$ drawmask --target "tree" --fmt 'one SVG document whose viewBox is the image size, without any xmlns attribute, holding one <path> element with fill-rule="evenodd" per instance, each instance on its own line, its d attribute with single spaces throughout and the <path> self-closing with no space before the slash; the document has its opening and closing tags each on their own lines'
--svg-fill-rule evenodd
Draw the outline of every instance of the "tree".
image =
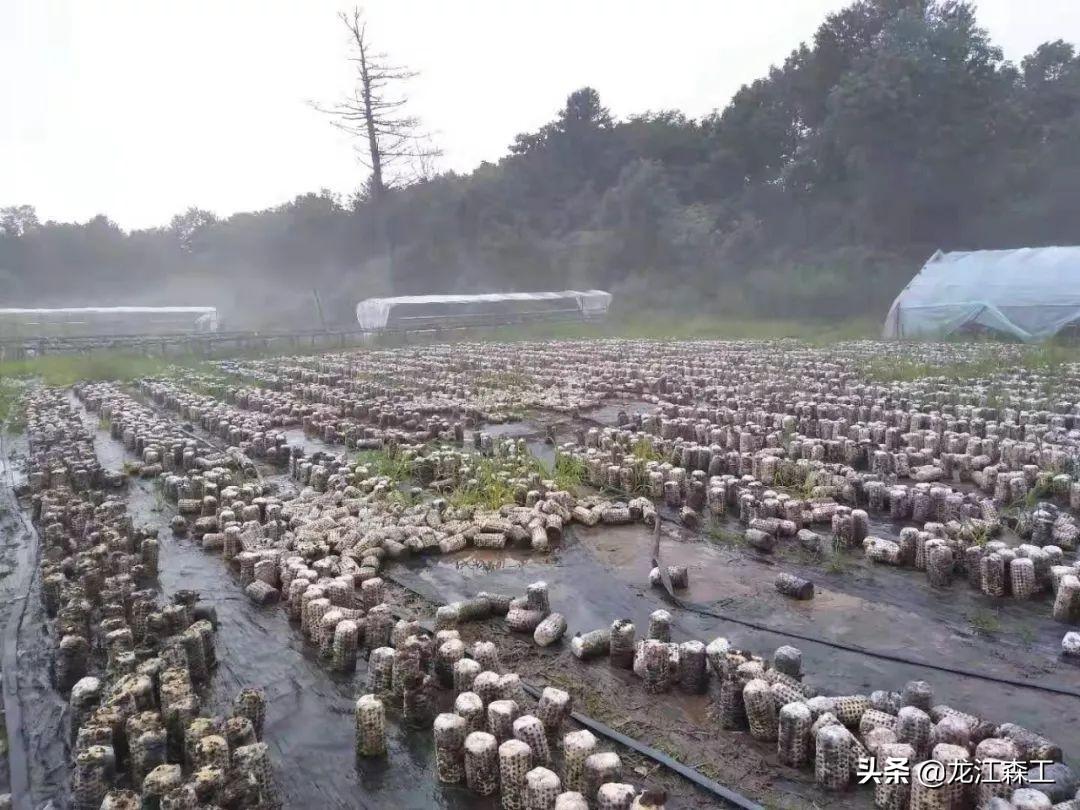
<svg viewBox="0 0 1080 810">
<path fill-rule="evenodd" d="M 170 230 L 182 252 L 190 254 L 195 250 L 199 237 L 218 222 L 217 217 L 211 212 L 192 206 L 182 214 L 178 214 L 173 217 L 170 224 Z"/>
<path fill-rule="evenodd" d="M 19 237 L 36 228 L 40 225 L 35 208 L 29 205 L 20 205 L 0 209 L 0 233 L 14 237 Z"/>
<path fill-rule="evenodd" d="M 342 12 L 338 15 L 348 32 L 351 52 L 350 60 L 356 67 L 356 84 L 350 96 L 330 107 L 315 107 L 333 118 L 334 125 L 360 140 L 364 144 L 356 149 L 360 162 L 372 172 L 361 195 L 376 200 L 381 199 L 392 185 L 428 178 L 433 173 L 432 160 L 442 153 L 432 145 L 430 137 L 421 131 L 419 118 L 403 113 L 408 100 L 400 90 L 401 85 L 418 74 L 388 61 L 386 54 L 375 50 L 367 33 L 367 24 L 359 7 L 355 7 L 350 13 Z"/>
</svg>

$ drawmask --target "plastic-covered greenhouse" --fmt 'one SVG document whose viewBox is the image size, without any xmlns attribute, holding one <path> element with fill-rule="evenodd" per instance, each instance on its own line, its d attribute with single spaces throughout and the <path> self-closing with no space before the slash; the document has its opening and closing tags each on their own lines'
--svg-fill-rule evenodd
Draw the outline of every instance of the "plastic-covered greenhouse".
<svg viewBox="0 0 1080 810">
<path fill-rule="evenodd" d="M 605 317 L 612 298 L 611 294 L 600 290 L 577 291 L 567 290 L 559 292 L 505 293 L 461 295 L 424 295 L 366 299 L 357 304 L 356 315 L 360 328 L 373 330 L 394 329 L 429 329 L 508 324 L 555 320 L 597 320 Z"/>
<path fill-rule="evenodd" d="M 1067 328 L 1074 329 L 1080 324 L 1080 247 L 1046 247 L 1005 250 L 935 253 L 895 299 L 885 321 L 883 332 L 884 338 L 938 337 L 967 332 L 996 334 L 1026 341 L 1035 341 L 1052 337 Z"/>
<path fill-rule="evenodd" d="M 117 307 L 49 308 L 0 308 L 0 338 L 102 337 L 199 333 L 214 332 L 218 330 L 218 313 L 215 307 L 144 307 L 122 306 Z"/>
</svg>

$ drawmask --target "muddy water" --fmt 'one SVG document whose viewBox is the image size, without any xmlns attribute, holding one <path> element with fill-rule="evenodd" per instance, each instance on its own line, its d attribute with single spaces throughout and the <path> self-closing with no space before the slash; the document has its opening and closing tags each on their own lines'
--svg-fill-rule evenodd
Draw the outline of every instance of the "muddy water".
<svg viewBox="0 0 1080 810">
<path fill-rule="evenodd" d="M 552 607 L 566 615 L 570 633 L 608 626 L 615 617 L 631 618 L 643 630 L 651 611 L 662 607 L 674 613 L 677 639 L 727 637 L 739 646 L 764 654 L 785 643 L 802 649 L 807 680 L 832 694 L 865 693 L 875 689 L 899 689 L 909 679 L 924 679 L 935 685 L 937 700 L 996 720 L 1020 723 L 1057 740 L 1068 751 L 1080 751 L 1080 735 L 1075 728 L 1075 699 L 899 664 L 743 626 L 671 607 L 662 591 L 648 586 L 652 537 L 650 529 L 639 526 L 585 528 L 575 526 L 568 531 L 563 546 L 547 557 L 512 555 L 508 559 L 474 550 L 442 558 L 421 558 L 391 572 L 432 599 L 445 602 L 484 590 L 521 594 L 528 582 L 543 578 L 549 583 Z M 1012 643 L 982 639 L 967 630 L 963 614 L 979 600 L 960 586 L 939 592 L 920 587 L 902 572 L 875 573 L 850 589 L 843 575 L 819 581 L 818 595 L 808 603 L 781 598 L 772 585 L 776 572 L 792 568 L 758 560 L 699 542 L 683 542 L 667 536 L 661 552 L 666 562 L 689 566 L 691 587 L 679 596 L 736 617 L 829 639 L 1031 682 L 1080 688 L 1080 669 L 1060 663 L 1051 646 L 1059 632 L 1040 605 L 1008 605 L 1001 611 L 1003 635 L 1013 622 L 1033 628 L 1036 637 L 1028 649 L 1017 651 Z"/>
<path fill-rule="evenodd" d="M 628 415 L 640 414 L 647 415 L 656 412 L 657 404 L 640 400 L 619 398 L 582 413 L 585 418 L 605 426 L 617 426 L 620 412 L 624 412 Z"/>
<path fill-rule="evenodd" d="M 16 459 L 26 453 L 25 439 L 6 435 L 0 442 L 4 452 L 0 453 L 0 628 L 0 666 L 2 670 L 4 707 L 9 746 L 6 769 L 0 769 L 0 792 L 11 791 L 15 810 L 28 810 L 68 793 L 67 749 L 64 741 L 66 725 L 66 701 L 52 689 L 50 678 L 52 643 L 46 633 L 46 618 L 40 596 L 40 579 L 37 573 L 37 539 L 29 520 L 14 497 L 13 487 L 22 482 L 21 468 Z"/>
<path fill-rule="evenodd" d="M 991 608 L 1001 626 L 996 640 L 975 635 L 967 624 L 972 614 L 990 609 L 992 604 L 960 582 L 944 590 L 931 589 L 922 573 L 870 566 L 852 555 L 846 571 L 834 574 L 784 558 L 759 559 L 676 535 L 664 540 L 664 560 L 691 566 L 691 587 L 682 597 L 737 617 L 816 636 L 1032 682 L 1080 688 L 1080 669 L 1065 664 L 1058 655 L 1061 630 L 1049 619 L 1049 603 L 1006 603 Z M 735 644 L 765 654 L 783 643 L 802 648 L 808 680 L 833 694 L 900 688 L 905 681 L 918 678 L 935 684 L 937 700 L 1001 721 L 1019 722 L 1057 740 L 1069 752 L 1080 750 L 1080 737 L 1075 729 L 1075 699 L 880 660 L 672 608 L 661 591 L 648 587 L 652 533 L 639 526 L 570 529 L 563 547 L 543 559 L 526 553 L 469 551 L 447 557 L 426 557 L 391 569 L 390 574 L 439 603 L 487 590 L 522 593 L 526 584 L 542 577 L 549 582 L 553 607 L 566 615 L 571 633 L 609 625 L 614 617 L 629 617 L 643 629 L 650 611 L 662 606 L 674 612 L 677 639 L 728 636 Z M 310 651 L 276 610 L 269 619 L 246 603 L 216 557 L 210 559 L 222 580 L 222 605 L 238 604 L 233 635 L 238 637 L 239 658 L 267 658 L 268 692 L 274 693 L 271 683 L 288 683 L 302 695 L 283 691 L 271 703 L 270 718 L 283 717 L 267 736 L 281 759 L 297 763 L 297 778 L 309 787 L 330 779 L 332 797 L 345 796 L 357 783 L 351 760 L 351 699 L 355 691 L 327 676 L 310 658 Z M 818 594 L 810 604 L 790 601 L 776 594 L 771 581 L 781 569 L 806 574 L 818 583 Z M 336 713 L 341 736 L 330 746 L 342 755 L 331 763 L 319 752 L 309 766 L 300 747 L 309 736 L 316 751 L 327 738 L 318 729 L 331 726 Z M 430 766 L 421 765 L 428 740 L 420 739 L 423 750 L 412 752 L 417 785 L 431 786 Z M 703 724 L 705 701 L 688 699 L 678 712 Z M 281 715 L 274 702 L 306 716 L 303 724 Z M 899 528 L 874 524 L 873 533 L 893 537 Z M 271 651 L 259 649 L 261 632 L 275 645 Z M 222 645 L 231 633 L 223 610 Z M 393 743 L 408 752 L 408 735 Z M 453 794 L 439 792 L 438 801 L 454 802 Z M 282 772 L 288 781 L 293 766 L 285 762 Z M 290 662 L 278 667 L 279 656 Z M 438 803 L 429 796 L 422 804 Z"/>
<path fill-rule="evenodd" d="M 463 788 L 440 786 L 434 778 L 434 755 L 430 730 L 415 731 L 404 729 L 392 709 L 388 711 L 388 758 L 355 763 L 353 707 L 366 682 L 366 664 L 361 657 L 355 676 L 334 676 L 319 661 L 316 649 L 305 640 L 279 607 L 257 608 L 244 597 L 238 580 L 217 554 L 206 553 L 190 540 L 174 538 L 166 526 L 173 511 L 160 497 L 152 481 L 134 479 L 127 504 L 136 524 L 162 528 L 159 582 L 164 594 L 183 588 L 197 590 L 205 602 L 215 605 L 218 616 L 217 651 L 219 664 L 203 697 L 205 707 L 213 713 L 227 713 L 234 695 L 246 685 L 264 688 L 268 702 L 264 738 L 270 747 L 284 807 L 353 808 L 494 808 L 496 803 L 477 798 Z M 94 443 L 103 458 L 123 459 L 123 446 L 99 428 Z"/>
</svg>

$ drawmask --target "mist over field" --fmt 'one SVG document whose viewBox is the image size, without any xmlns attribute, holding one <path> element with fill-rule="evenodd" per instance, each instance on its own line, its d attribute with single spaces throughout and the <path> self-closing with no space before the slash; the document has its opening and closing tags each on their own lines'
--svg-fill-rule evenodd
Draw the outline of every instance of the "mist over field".
<svg viewBox="0 0 1080 810">
<path fill-rule="evenodd" d="M 790 56 L 728 99 L 716 98 L 716 112 L 696 118 L 673 109 L 614 116 L 596 89 L 568 86 L 565 104 L 470 172 L 437 172 L 437 161 L 406 161 L 388 169 L 381 188 L 373 188 L 369 169 L 358 164 L 353 195 L 315 190 L 278 207 L 220 217 L 194 206 L 156 228 L 125 231 L 103 214 L 79 223 L 41 221 L 30 198 L 0 214 L 0 286 L 6 306 L 206 304 L 219 306 L 225 328 L 308 327 L 349 323 L 357 299 L 386 294 L 603 288 L 611 290 L 618 308 L 788 318 L 882 318 L 890 301 L 933 251 L 1080 243 L 1080 60 L 1071 42 L 1048 41 L 1014 63 L 1006 60 L 971 3 L 936 0 L 864 0 L 826 17 L 811 39 L 790 43 Z M 438 133 L 424 134 L 432 155 L 438 151 Z M 312 98 L 328 97 L 333 88 L 311 88 Z M 410 104 L 407 114 L 422 122 L 424 110 Z M 341 39 L 325 43 L 347 58 Z M 358 132 L 358 153 L 364 157 L 365 135 Z"/>
</svg>

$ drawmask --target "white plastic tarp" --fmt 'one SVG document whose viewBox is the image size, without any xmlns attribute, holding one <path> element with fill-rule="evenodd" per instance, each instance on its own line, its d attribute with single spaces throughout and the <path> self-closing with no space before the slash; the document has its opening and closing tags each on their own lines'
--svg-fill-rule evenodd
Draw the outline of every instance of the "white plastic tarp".
<svg viewBox="0 0 1080 810">
<path fill-rule="evenodd" d="M 612 296 L 604 291 L 594 290 L 583 292 L 567 290 L 558 292 L 422 295 L 364 299 L 356 305 L 356 315 L 358 323 L 362 329 L 383 329 L 388 325 L 395 305 L 430 305 L 447 304 L 446 317 L 452 317 L 456 309 L 460 310 L 464 306 L 481 306 L 486 302 L 493 305 L 514 302 L 522 302 L 524 311 L 536 311 L 523 305 L 534 302 L 566 300 L 571 301 L 589 317 L 596 317 L 606 314 Z"/>
<path fill-rule="evenodd" d="M 1024 341 L 1036 341 L 1051 337 L 1065 326 L 1080 318 L 1080 247 L 1048 247 L 1007 250 L 935 253 L 895 300 L 884 323 L 883 338 L 897 338 L 945 336 L 967 325 L 978 325 L 1008 334 Z"/>
<path fill-rule="evenodd" d="M 606 315 L 613 296 L 609 293 L 601 290 L 589 290 L 578 294 L 582 309 L 587 317 L 594 317 Z"/>
<path fill-rule="evenodd" d="M 171 306 L 157 307 L 135 306 L 107 307 L 10 308 L 0 308 L 0 331 L 9 328 L 48 326 L 55 327 L 68 327 L 77 331 L 92 332 L 119 326 L 128 332 L 138 333 L 140 329 L 166 324 L 178 330 L 192 329 L 199 332 L 212 332 L 218 329 L 218 315 L 216 307 L 188 306 Z"/>
</svg>

